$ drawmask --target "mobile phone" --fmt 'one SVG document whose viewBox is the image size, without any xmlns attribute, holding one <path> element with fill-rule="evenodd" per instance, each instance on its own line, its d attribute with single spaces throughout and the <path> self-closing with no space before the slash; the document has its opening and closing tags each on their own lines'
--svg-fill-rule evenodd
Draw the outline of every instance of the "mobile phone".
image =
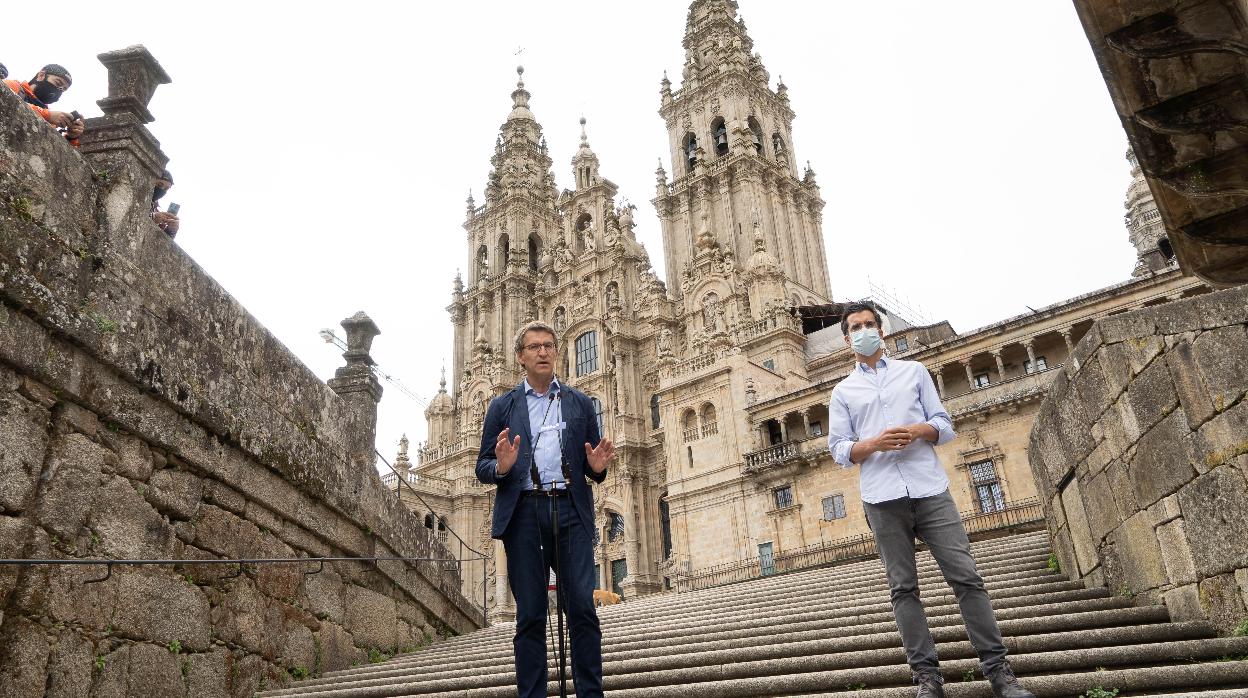
<svg viewBox="0 0 1248 698">
<path fill-rule="evenodd" d="M 176 203 L 170 203 L 167 209 L 167 213 L 176 216 L 180 210 L 180 205 Z"/>
</svg>

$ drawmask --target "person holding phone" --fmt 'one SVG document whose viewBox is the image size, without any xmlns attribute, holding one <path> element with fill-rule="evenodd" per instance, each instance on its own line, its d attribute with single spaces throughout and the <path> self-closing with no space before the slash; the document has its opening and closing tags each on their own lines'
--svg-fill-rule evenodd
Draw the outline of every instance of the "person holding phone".
<svg viewBox="0 0 1248 698">
<path fill-rule="evenodd" d="M 34 112 L 55 128 L 62 131 L 66 139 L 72 146 L 77 147 L 79 138 L 85 130 L 85 122 L 77 112 L 63 112 L 50 109 L 50 105 L 58 101 L 65 91 L 69 89 L 72 83 L 72 78 L 68 70 L 57 64 L 47 64 L 27 83 L 17 79 L 4 79 L 4 84 L 13 92 L 23 99 Z"/>
<path fill-rule="evenodd" d="M 175 237 L 179 229 L 180 221 L 177 215 L 180 207 L 175 203 L 171 203 L 166 211 L 160 211 L 159 201 L 173 185 L 173 179 L 171 174 L 166 168 L 155 182 L 152 199 L 152 217 L 157 226 L 171 238 Z"/>
</svg>

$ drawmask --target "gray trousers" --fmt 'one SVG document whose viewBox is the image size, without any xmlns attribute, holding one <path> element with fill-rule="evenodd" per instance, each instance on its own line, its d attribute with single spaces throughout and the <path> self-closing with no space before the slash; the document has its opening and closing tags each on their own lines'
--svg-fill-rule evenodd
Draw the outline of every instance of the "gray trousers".
<svg viewBox="0 0 1248 698">
<path fill-rule="evenodd" d="M 952 497 L 947 489 L 940 495 L 914 499 L 906 497 L 876 504 L 864 503 L 868 522 L 874 535 L 880 556 L 885 566 L 895 617 L 910 667 L 915 674 L 938 674 L 938 656 L 920 599 L 915 553 L 915 538 L 927 544 L 957 600 L 971 643 L 978 654 L 984 674 L 994 671 L 1005 659 L 1006 651 L 989 598 L 970 551 L 969 541 Z"/>
</svg>

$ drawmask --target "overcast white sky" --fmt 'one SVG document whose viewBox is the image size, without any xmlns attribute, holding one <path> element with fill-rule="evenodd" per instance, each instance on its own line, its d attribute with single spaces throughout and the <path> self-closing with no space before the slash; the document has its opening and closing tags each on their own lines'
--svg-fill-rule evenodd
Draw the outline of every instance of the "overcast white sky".
<svg viewBox="0 0 1248 698">
<path fill-rule="evenodd" d="M 76 81 L 58 106 L 98 116 L 95 100 L 106 94 L 106 75 L 95 54 L 135 43 L 145 43 L 175 81 L 155 94 L 153 130 L 169 157 L 176 185 L 167 199 L 183 205 L 179 244 L 323 379 L 343 361 L 316 333 L 361 309 L 382 328 L 373 350 L 380 366 L 427 399 L 433 395 L 453 337 L 446 308 L 455 270 L 465 267 L 464 200 L 471 188 L 480 204 L 497 130 L 509 110 L 517 60 L 523 62 L 534 113 L 546 131 L 560 188 L 571 186 L 570 165 L 583 113 L 604 174 L 639 208 L 637 234 L 660 265 L 661 232 L 650 201 L 658 157 L 670 174 L 664 124 L 657 114 L 663 70 L 679 88 L 687 2 L 674 0 L 417 3 L 217 2 L 213 4 L 69 1 L 26 31 L 7 32 L 0 56 L 15 77 L 28 78 L 46 61 L 66 64 Z M 1126 141 L 1071 2 L 741 0 L 741 12 L 774 83 L 783 75 L 796 115 L 793 149 L 799 162 L 812 161 L 826 201 L 823 226 L 836 298 L 864 296 L 867 276 L 963 331 L 1126 279 L 1135 261 L 1121 218 L 1128 179 Z M 402 432 L 418 443 L 426 432 L 421 406 L 390 388 L 381 403 L 379 446 L 389 458 Z"/>
</svg>

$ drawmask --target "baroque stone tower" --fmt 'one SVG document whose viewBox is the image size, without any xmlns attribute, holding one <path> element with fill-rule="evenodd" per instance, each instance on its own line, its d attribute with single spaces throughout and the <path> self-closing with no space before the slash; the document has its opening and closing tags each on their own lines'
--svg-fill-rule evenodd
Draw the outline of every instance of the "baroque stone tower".
<svg viewBox="0 0 1248 698">
<path fill-rule="evenodd" d="M 1133 150 L 1129 148 L 1126 155 L 1131 167 L 1132 181 L 1128 188 L 1124 205 L 1127 210 L 1125 221 L 1131 243 L 1136 249 L 1138 261 L 1132 275 L 1137 277 L 1164 270 L 1173 263 L 1174 254 L 1159 210 Z"/>
</svg>

